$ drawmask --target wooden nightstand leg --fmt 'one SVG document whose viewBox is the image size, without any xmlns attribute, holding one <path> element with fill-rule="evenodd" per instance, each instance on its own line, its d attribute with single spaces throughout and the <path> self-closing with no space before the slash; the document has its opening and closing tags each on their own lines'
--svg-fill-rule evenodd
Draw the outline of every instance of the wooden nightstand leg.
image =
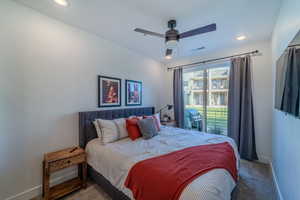
<svg viewBox="0 0 300 200">
<path fill-rule="evenodd" d="M 43 175 L 42 180 L 43 178 L 42 183 L 42 197 L 44 197 L 45 193 L 45 187 L 44 183 L 45 171 L 45 161 L 43 161 L 42 165 L 43 163 L 43 169 L 42 167 L 43 171 Z"/>
<path fill-rule="evenodd" d="M 85 189 L 87 185 L 87 163 L 85 162 L 81 164 L 81 171 L 82 169 L 81 177 L 82 183 L 82 187 Z"/>
<path fill-rule="evenodd" d="M 48 171 L 48 167 L 46 163 L 44 161 L 43 164 L 43 189 L 42 187 L 43 191 L 43 198 L 44 200 L 48 200 L 49 198 L 49 191 L 50 193 L 49 189 L 50 185 L 49 184 L 49 180 L 50 176 Z"/>
</svg>

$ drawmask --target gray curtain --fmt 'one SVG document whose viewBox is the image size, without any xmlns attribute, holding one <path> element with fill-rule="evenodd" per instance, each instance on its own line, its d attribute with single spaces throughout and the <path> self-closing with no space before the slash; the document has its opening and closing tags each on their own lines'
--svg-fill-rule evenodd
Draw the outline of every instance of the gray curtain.
<svg viewBox="0 0 300 200">
<path fill-rule="evenodd" d="M 252 83 L 251 70 L 251 60 L 250 56 L 235 58 L 231 60 L 231 65 L 229 82 L 228 117 L 229 117 L 228 124 L 228 135 L 236 141 L 241 158 L 249 160 L 256 160 L 258 159 L 256 151 L 255 137 L 254 118 L 253 107 L 252 92 L 252 88 L 251 81 Z"/>
<path fill-rule="evenodd" d="M 177 127 L 183 128 L 184 126 L 184 99 L 183 82 L 182 69 L 180 68 L 174 70 L 173 79 L 173 93 L 174 111 L 174 115 Z"/>
<path fill-rule="evenodd" d="M 285 79 L 284 89 L 282 99 L 281 110 L 282 110 L 295 116 L 300 116 L 299 114 L 300 88 L 300 51 L 295 48 L 290 48 L 287 55 L 287 65 Z"/>
</svg>

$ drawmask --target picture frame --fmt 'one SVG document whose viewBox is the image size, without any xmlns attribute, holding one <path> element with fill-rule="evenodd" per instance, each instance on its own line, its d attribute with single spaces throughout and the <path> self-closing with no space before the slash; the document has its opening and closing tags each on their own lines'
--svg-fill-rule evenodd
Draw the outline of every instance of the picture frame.
<svg viewBox="0 0 300 200">
<path fill-rule="evenodd" d="M 129 80 L 125 80 L 125 105 L 128 106 L 137 106 L 142 105 L 142 82 L 140 81 Z"/>
<path fill-rule="evenodd" d="M 122 80 L 119 78 L 105 76 L 99 75 L 98 78 L 98 107 L 120 107 L 122 104 L 122 97 L 121 99 L 122 91 Z"/>
</svg>

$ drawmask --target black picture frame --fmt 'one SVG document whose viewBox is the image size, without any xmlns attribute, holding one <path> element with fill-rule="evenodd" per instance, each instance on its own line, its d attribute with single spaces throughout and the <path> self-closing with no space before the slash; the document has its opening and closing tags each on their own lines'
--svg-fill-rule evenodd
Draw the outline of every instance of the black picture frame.
<svg viewBox="0 0 300 200">
<path fill-rule="evenodd" d="M 141 81 L 129 80 L 125 80 L 125 105 L 128 106 L 138 106 L 142 105 L 142 98 L 143 92 L 142 87 L 142 83 Z M 138 84 L 139 88 L 138 92 L 139 101 L 135 103 L 136 102 L 130 102 L 130 100 L 129 87 L 128 89 L 129 84 Z"/>
<path fill-rule="evenodd" d="M 122 104 L 122 80 L 119 78 L 112 77 L 106 76 L 98 75 L 98 107 L 120 107 Z M 107 91 L 112 88 L 113 90 L 115 90 L 117 97 L 111 97 L 107 97 L 110 91 Z M 105 102 L 109 100 L 104 100 L 108 98 L 113 98 L 111 101 L 114 101 L 114 98 L 116 98 L 117 100 L 117 102 Z M 106 84 L 112 84 L 111 87 L 111 88 L 107 89 L 108 85 Z"/>
</svg>

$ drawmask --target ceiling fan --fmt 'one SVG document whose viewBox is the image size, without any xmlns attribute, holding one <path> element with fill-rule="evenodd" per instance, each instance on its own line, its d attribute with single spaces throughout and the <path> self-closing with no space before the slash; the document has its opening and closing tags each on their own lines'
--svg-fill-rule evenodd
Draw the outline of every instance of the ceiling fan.
<svg viewBox="0 0 300 200">
<path fill-rule="evenodd" d="M 168 26 L 169 30 L 164 34 L 162 34 L 154 32 L 139 28 L 134 29 L 134 31 L 141 33 L 145 35 L 149 35 L 158 37 L 163 38 L 165 39 L 166 49 L 166 58 L 168 59 L 172 58 L 172 53 L 174 48 L 176 47 L 179 40 L 184 38 L 191 37 L 196 35 L 214 31 L 216 31 L 216 25 L 215 23 L 211 24 L 198 28 L 186 32 L 180 33 L 179 32 L 179 31 L 175 29 L 176 25 L 176 20 L 172 20 L 168 21 Z"/>
</svg>

